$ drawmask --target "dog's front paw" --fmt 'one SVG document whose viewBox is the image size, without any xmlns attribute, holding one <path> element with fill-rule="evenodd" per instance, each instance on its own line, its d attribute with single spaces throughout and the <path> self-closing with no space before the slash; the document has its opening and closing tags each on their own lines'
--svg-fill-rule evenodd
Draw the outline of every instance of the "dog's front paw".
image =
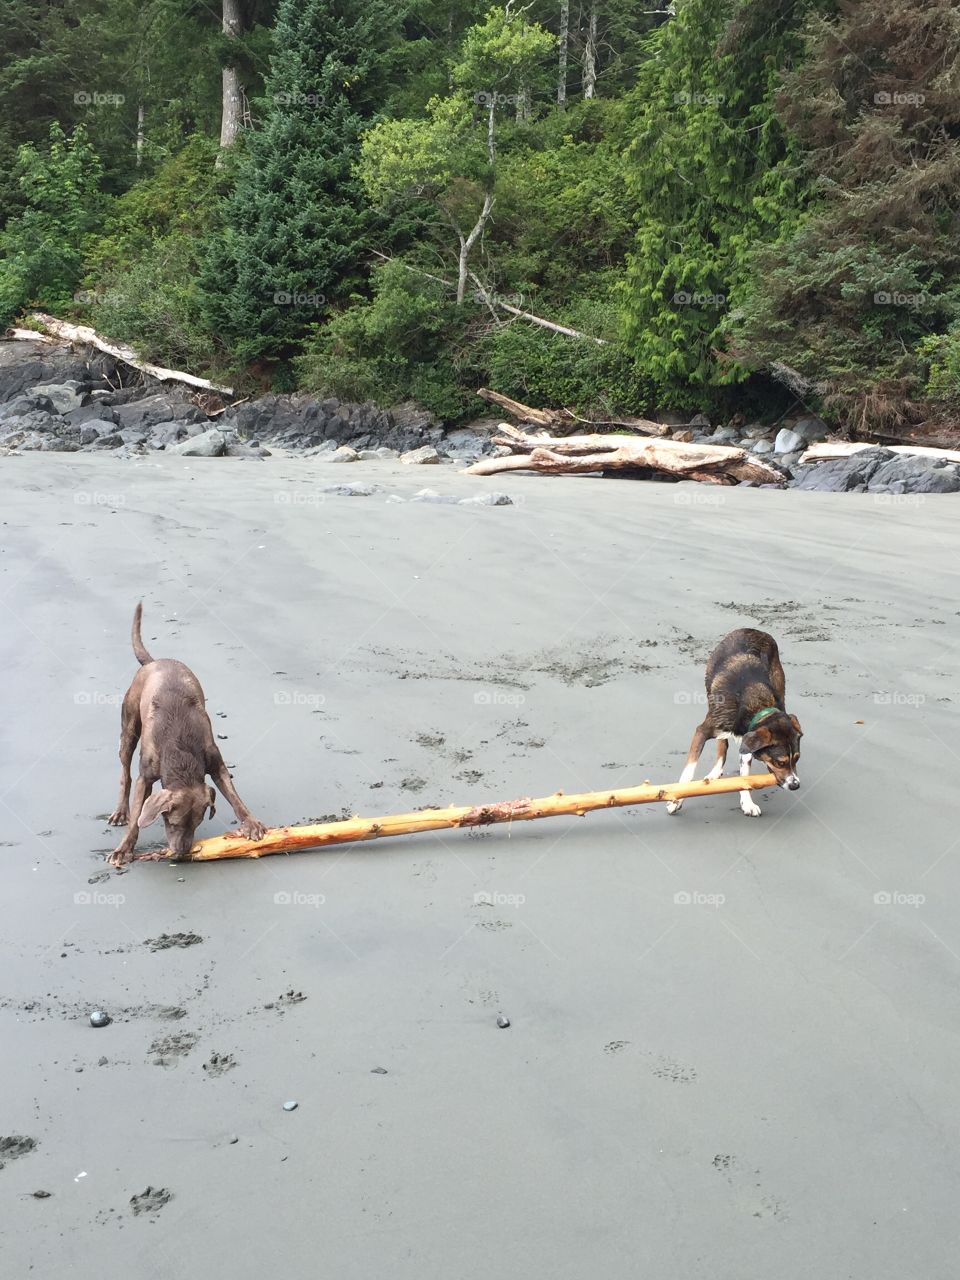
<svg viewBox="0 0 960 1280">
<path fill-rule="evenodd" d="M 125 843 L 121 843 L 111 854 L 108 859 L 108 865 L 118 868 L 126 866 L 132 859 L 133 853 L 133 849 Z"/>
<path fill-rule="evenodd" d="M 252 816 L 240 823 L 239 834 L 248 840 L 257 841 L 261 840 L 267 832 L 267 828 L 257 819 Z"/>
<path fill-rule="evenodd" d="M 129 822 L 129 814 L 128 809 L 125 805 L 124 807 L 119 807 L 108 817 L 108 824 L 114 826 L 126 826 Z"/>
<path fill-rule="evenodd" d="M 675 814 L 681 810 L 683 801 L 681 800 L 667 802 L 666 808 L 666 812 L 671 815 Z"/>
<path fill-rule="evenodd" d="M 759 805 L 751 799 L 745 799 L 741 801 L 741 807 L 742 813 L 746 816 L 757 817 L 762 815 L 762 811 Z"/>
</svg>

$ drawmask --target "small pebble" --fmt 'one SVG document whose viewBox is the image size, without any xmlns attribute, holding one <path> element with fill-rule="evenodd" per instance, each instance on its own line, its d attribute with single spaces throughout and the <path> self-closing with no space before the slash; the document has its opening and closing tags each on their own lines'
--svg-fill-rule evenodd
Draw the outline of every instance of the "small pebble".
<svg viewBox="0 0 960 1280">
<path fill-rule="evenodd" d="M 376 1067 L 371 1069 L 371 1073 L 378 1074 L 388 1074 L 387 1069 L 380 1067 Z"/>
<path fill-rule="evenodd" d="M 291 1100 L 283 1103 L 283 1109 L 286 1111 L 291 1112 L 297 1109 L 299 1105 L 297 1101 Z"/>
<path fill-rule="evenodd" d="M 45 1190 L 38 1190 L 29 1194 L 31 1194 L 33 1198 L 42 1199 L 51 1198 L 52 1193 Z"/>
<path fill-rule="evenodd" d="M 229 1144 L 232 1145 L 237 1144 L 239 1140 L 237 1136 L 232 1136 L 229 1140 Z"/>
<path fill-rule="evenodd" d="M 497 1026 L 502 1029 L 510 1028 L 511 1023 L 509 1018 L 501 1014 L 497 1018 Z"/>
<path fill-rule="evenodd" d="M 89 1022 L 92 1027 L 99 1028 L 109 1025 L 111 1021 L 110 1017 L 103 1010 L 96 1010 L 90 1014 Z"/>
</svg>

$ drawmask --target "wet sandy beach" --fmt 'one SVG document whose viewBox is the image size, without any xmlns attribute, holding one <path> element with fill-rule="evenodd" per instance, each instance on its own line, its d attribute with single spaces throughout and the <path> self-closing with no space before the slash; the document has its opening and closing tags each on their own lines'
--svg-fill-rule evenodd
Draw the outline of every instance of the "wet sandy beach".
<svg viewBox="0 0 960 1280">
<path fill-rule="evenodd" d="M 895 498 L 523 476 L 482 480 L 446 467 L 353 464 L 36 455 L 1 459 L 4 731 L 0 740 L 3 974 L 0 978 L 0 1197 L 8 1275 L 89 1279 L 115 1273 L 160 1280 L 187 1275 L 492 1280 L 670 1275 L 695 1280 L 951 1277 L 958 1186 L 956 1061 L 960 1047 L 960 840 L 957 835 L 957 503 L 949 496 Z M 757 792 L 762 819 L 743 819 L 734 796 L 689 802 L 675 819 L 659 806 L 205 866 L 141 862 L 117 876 L 102 861 L 118 837 L 104 822 L 117 797 L 119 702 L 135 669 L 128 627 L 141 597 L 147 648 L 193 666 L 241 796 L 268 824 L 675 779 L 702 711 L 704 661 L 718 637 L 739 624 L 765 627 L 781 642 L 789 707 L 804 724 L 799 793 Z M 496 508 L 399 502 L 424 486 L 464 497 L 503 488 L 516 505 Z M 321 493 L 323 486 L 360 480 L 379 486 L 366 498 Z M 224 801 L 199 835 L 219 834 L 232 818 Z M 90 1027 L 92 1009 L 108 1011 L 110 1026 Z"/>
</svg>

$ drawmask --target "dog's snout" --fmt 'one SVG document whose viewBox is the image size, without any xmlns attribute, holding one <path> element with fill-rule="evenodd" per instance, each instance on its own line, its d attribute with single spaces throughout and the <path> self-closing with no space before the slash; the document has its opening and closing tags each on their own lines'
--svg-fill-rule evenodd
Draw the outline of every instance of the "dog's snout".
<svg viewBox="0 0 960 1280">
<path fill-rule="evenodd" d="M 800 779 L 794 774 L 792 774 L 787 777 L 782 785 L 785 789 L 794 791 L 800 788 Z"/>
</svg>

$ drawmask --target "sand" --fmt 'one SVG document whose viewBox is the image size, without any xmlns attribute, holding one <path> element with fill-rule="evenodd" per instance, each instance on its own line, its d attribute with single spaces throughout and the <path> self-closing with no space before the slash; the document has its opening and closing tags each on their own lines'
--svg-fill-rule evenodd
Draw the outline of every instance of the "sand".
<svg viewBox="0 0 960 1280">
<path fill-rule="evenodd" d="M 0 1150 L 5 1273 L 84 1280 L 110 1275 L 498 1280 L 606 1280 L 954 1276 L 960 1053 L 956 700 L 958 590 L 956 501 L 659 485 L 626 480 L 464 477 L 454 468 L 38 455 L 1 459 L 4 730 L 0 739 L 3 969 L 0 985 L 1 1136 L 33 1139 Z M 763 625 L 781 641 L 789 704 L 805 728 L 799 793 L 760 792 L 761 820 L 741 817 L 735 796 L 690 802 L 672 819 L 661 806 L 263 859 L 190 866 L 140 862 L 124 875 L 104 874 L 103 854 L 117 839 L 102 819 L 116 802 L 119 701 L 134 670 L 128 624 L 142 595 L 148 648 L 194 666 L 242 797 L 268 823 L 675 779 L 702 707 L 702 666 L 713 643 L 734 625 Z M 499 508 L 388 503 L 425 485 L 461 497 L 505 487 L 517 505 Z M 382 486 L 371 498 L 321 495 L 320 485 L 364 479 Z M 230 824 L 225 801 L 201 836 Z M 87 1018 L 98 1007 L 113 1019 L 99 1030 Z"/>
</svg>

